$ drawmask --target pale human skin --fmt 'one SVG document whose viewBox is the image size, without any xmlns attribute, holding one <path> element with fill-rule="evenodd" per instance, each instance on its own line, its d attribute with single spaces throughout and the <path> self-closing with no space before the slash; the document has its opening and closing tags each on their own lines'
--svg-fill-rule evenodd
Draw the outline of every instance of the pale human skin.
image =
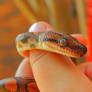
<svg viewBox="0 0 92 92">
<path fill-rule="evenodd" d="M 39 50 L 32 50 L 34 51 L 30 51 L 30 55 L 29 59 L 24 59 L 20 65 L 15 75 L 17 77 L 28 77 L 33 78 L 33 74 L 38 86 L 38 87 L 40 90 L 40 92 L 92 92 L 92 81 L 91 83 L 92 77 L 92 63 L 85 63 L 81 65 L 77 66 L 75 66 L 69 57 L 54 53 L 50 52 L 43 51 Z M 44 22 L 39 22 L 35 24 L 28 30 L 31 32 L 36 32 L 50 30 L 48 29 L 54 30 L 51 26 Z M 85 38 L 83 38 L 83 36 L 76 34 L 78 35 L 72 35 L 76 38 L 81 42 L 85 44 Z M 83 75 L 86 74 L 87 76 Z M 40 57 L 42 58 L 39 58 Z M 35 61 L 37 62 L 34 62 Z"/>
</svg>

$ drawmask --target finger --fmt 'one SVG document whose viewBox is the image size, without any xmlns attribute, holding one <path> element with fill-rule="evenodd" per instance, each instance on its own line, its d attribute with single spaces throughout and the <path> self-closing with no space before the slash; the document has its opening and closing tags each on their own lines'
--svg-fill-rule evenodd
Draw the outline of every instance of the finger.
<svg viewBox="0 0 92 92">
<path fill-rule="evenodd" d="M 37 85 L 35 82 L 35 81 L 32 82 L 31 80 L 34 80 L 34 78 L 32 71 L 32 67 L 31 69 L 29 59 L 24 59 L 19 66 L 19 67 L 16 72 L 15 77 L 15 78 L 19 78 L 18 82 L 19 84 L 17 85 L 21 85 L 19 86 L 21 87 L 16 90 L 20 90 L 20 88 L 25 89 L 22 87 L 26 87 L 24 86 L 26 85 L 23 86 L 23 84 L 25 84 L 29 85 L 28 86 L 27 85 L 25 90 L 27 91 L 27 90 L 35 92 L 39 92 Z M 8 82 L 8 86 L 9 84 L 10 86 L 13 85 L 14 85 L 14 83 L 12 79 L 11 80 L 11 84 Z M 11 89 L 13 88 L 12 86 Z M 6 80 L 8 81 L 8 79 Z M 22 80 L 21 81 L 21 79 L 22 79 Z"/>
<path fill-rule="evenodd" d="M 37 32 L 50 31 L 55 31 L 53 27 L 45 22 L 42 21 L 34 24 L 29 28 L 29 32 Z"/>
<path fill-rule="evenodd" d="M 78 68 L 89 78 L 92 82 L 92 63 L 85 63 L 78 66 Z"/>
<path fill-rule="evenodd" d="M 88 77 L 86 77 L 77 69 L 76 68 L 71 61 L 71 59 L 65 56 L 54 53 L 38 50 L 35 50 L 30 52 L 30 62 L 32 67 L 33 73 L 39 88 L 41 92 L 92 92 L 92 85 L 91 81 L 86 78 Z M 36 30 L 38 26 L 35 26 L 33 30 L 32 28 L 32 33 L 34 30 L 38 32 L 38 30 Z M 43 22 L 41 26 L 44 25 Z M 43 31 L 45 31 L 44 29 Z M 30 30 L 31 32 L 31 29 Z"/>
<path fill-rule="evenodd" d="M 78 40 L 78 41 L 86 46 L 87 44 L 87 37 L 86 39 L 83 35 L 79 34 L 72 34 L 72 36 Z"/>
<path fill-rule="evenodd" d="M 15 77 L 30 78 L 34 78 L 32 71 L 32 67 L 31 69 L 29 59 L 24 59 L 19 66 L 16 72 Z"/>
<path fill-rule="evenodd" d="M 81 70 L 92 82 L 92 63 L 85 63 L 78 65 L 78 69 Z M 74 37 L 80 42 L 86 46 L 87 44 L 87 39 L 83 36 L 79 34 L 73 34 L 72 36 Z"/>
<path fill-rule="evenodd" d="M 18 68 L 15 75 L 17 77 L 28 77 L 33 78 L 33 75 L 32 70 L 30 66 L 30 63 L 28 59 L 24 59 Z M 29 32 L 42 32 L 48 30 L 46 31 L 50 30 L 54 31 L 53 27 L 50 25 L 42 21 L 38 23 L 36 23 L 29 28 Z M 25 55 L 28 56 L 28 50 L 26 53 L 25 51 Z M 43 52 L 42 51 L 42 53 L 43 53 Z"/>
</svg>

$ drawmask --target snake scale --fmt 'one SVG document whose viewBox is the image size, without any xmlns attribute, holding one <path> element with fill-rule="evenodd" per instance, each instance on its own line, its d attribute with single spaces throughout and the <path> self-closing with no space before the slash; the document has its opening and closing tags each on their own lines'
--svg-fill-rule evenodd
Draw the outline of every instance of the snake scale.
<svg viewBox="0 0 92 92">
<path fill-rule="evenodd" d="M 77 58 L 82 56 L 87 52 L 87 48 L 81 43 L 76 39 L 68 34 L 55 32 L 50 31 L 47 31 L 43 32 L 28 32 L 18 35 L 16 39 L 16 46 L 17 50 L 20 54 L 21 55 L 25 57 L 25 54 L 23 54 L 27 51 L 29 51 L 33 49 L 39 49 L 48 51 L 57 53 L 68 56 L 73 58 Z"/>
</svg>

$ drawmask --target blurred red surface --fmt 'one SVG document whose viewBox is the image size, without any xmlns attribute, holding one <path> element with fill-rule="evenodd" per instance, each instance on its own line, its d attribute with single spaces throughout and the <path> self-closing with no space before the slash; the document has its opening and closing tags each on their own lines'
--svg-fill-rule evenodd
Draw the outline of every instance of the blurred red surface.
<svg viewBox="0 0 92 92">
<path fill-rule="evenodd" d="M 92 1 L 90 0 L 86 0 L 87 8 L 87 12 L 88 18 L 87 16 L 88 29 L 88 41 L 89 41 L 88 45 L 88 49 L 87 58 L 86 56 L 87 61 L 92 62 Z"/>
</svg>

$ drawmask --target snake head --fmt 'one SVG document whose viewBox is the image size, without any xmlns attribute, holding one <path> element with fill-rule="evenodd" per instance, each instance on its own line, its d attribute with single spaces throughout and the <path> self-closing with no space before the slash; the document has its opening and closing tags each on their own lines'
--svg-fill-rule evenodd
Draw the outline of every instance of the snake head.
<svg viewBox="0 0 92 92">
<path fill-rule="evenodd" d="M 45 48 L 50 51 L 54 52 L 68 56 L 76 58 L 83 56 L 87 51 L 87 48 L 81 43 L 76 39 L 68 34 L 64 33 L 60 33 L 49 31 L 45 33 L 43 38 L 41 39 L 43 39 L 43 43 L 46 44 L 43 46 L 47 46 Z"/>
<path fill-rule="evenodd" d="M 57 53 L 72 57 L 77 58 L 82 56 L 87 52 L 87 48 L 76 39 L 69 35 L 64 33 L 60 33 L 49 31 L 45 31 L 47 32 L 38 32 L 40 33 L 36 32 L 28 32 L 18 35 L 16 39 L 16 46 L 17 50 L 20 54 L 21 55 L 25 57 L 26 55 L 28 58 L 29 54 L 29 51 L 33 49 L 41 49 Z"/>
<path fill-rule="evenodd" d="M 33 32 L 25 32 L 27 33 L 19 34 L 16 38 L 16 45 L 17 51 L 18 51 L 20 55 L 25 56 L 24 54 L 27 53 L 26 57 L 27 55 L 28 57 L 28 53 L 31 47 L 32 50 L 33 49 L 36 47 L 37 39 L 34 38 L 36 38 L 36 34 L 35 36 L 36 32 L 35 31 L 35 35 Z"/>
</svg>

